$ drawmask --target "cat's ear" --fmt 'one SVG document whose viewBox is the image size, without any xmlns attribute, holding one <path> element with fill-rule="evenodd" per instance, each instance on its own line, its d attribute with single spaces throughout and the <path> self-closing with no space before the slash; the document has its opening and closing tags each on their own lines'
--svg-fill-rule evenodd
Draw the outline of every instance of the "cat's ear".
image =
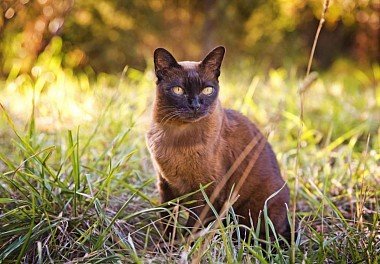
<svg viewBox="0 0 380 264">
<path fill-rule="evenodd" d="M 157 76 L 159 80 L 162 79 L 163 71 L 163 70 L 167 68 L 179 66 L 176 60 L 170 52 L 163 48 L 157 48 L 154 52 L 154 63 L 156 76 Z"/>
<path fill-rule="evenodd" d="M 203 60 L 200 65 L 207 72 L 213 73 L 216 78 L 219 77 L 220 73 L 220 69 L 224 56 L 225 52 L 225 48 L 223 46 L 219 46 L 219 47 L 214 48 Z"/>
</svg>

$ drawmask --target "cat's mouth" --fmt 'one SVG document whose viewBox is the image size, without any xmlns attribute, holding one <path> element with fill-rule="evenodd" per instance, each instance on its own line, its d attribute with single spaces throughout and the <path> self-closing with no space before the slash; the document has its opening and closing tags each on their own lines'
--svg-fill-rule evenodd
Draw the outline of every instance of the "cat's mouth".
<svg viewBox="0 0 380 264">
<path fill-rule="evenodd" d="M 186 122 L 192 122 L 190 123 L 196 122 L 204 118 L 208 115 L 208 112 L 190 112 L 181 115 L 181 121 Z"/>
</svg>

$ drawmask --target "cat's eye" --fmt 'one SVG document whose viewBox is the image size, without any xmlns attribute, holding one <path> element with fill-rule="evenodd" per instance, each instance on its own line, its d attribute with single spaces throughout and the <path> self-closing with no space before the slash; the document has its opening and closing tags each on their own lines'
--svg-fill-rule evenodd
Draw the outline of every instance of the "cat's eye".
<svg viewBox="0 0 380 264">
<path fill-rule="evenodd" d="M 210 95 L 214 92 L 214 88 L 212 87 L 207 87 L 203 89 L 202 92 L 202 93 L 206 95 Z"/>
<path fill-rule="evenodd" d="M 180 95 L 184 94 L 184 90 L 180 87 L 178 86 L 176 86 L 172 88 L 173 93 L 177 94 L 175 95 Z"/>
</svg>

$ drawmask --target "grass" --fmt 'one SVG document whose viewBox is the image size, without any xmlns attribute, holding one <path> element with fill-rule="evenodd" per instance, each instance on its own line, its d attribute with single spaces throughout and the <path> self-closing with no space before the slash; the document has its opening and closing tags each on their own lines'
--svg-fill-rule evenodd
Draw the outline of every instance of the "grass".
<svg viewBox="0 0 380 264">
<path fill-rule="evenodd" d="M 39 60 L 31 74 L 21 74 L 15 68 L 6 80 L 1 81 L 0 148 L 0 262 L 46 263 L 51 262 L 125 262 L 142 263 L 150 261 L 159 262 L 174 262 L 285 263 L 290 262 L 291 253 L 278 247 L 279 239 L 271 244 L 260 244 L 257 238 L 256 228 L 247 227 L 252 244 L 242 240 L 236 215 L 230 206 L 225 222 L 221 221 L 224 215 L 217 215 L 217 221 L 204 228 L 200 236 L 167 241 L 162 238 L 159 225 L 159 212 L 166 209 L 158 203 L 158 194 L 155 187 L 155 176 L 145 144 L 144 134 L 149 126 L 151 105 L 154 94 L 154 78 L 151 71 L 141 72 L 126 68 L 121 76 L 88 73 L 75 73 L 60 66 L 59 40 L 56 39 Z M 295 262 L 314 263 L 378 263 L 380 252 L 380 182 L 379 178 L 380 146 L 380 93 L 379 88 L 380 68 L 375 64 L 370 71 L 353 70 L 345 73 L 327 73 L 320 75 L 304 94 L 304 122 L 300 135 L 298 99 L 299 76 L 296 69 L 272 69 L 267 74 L 254 73 L 247 68 L 246 72 L 236 75 L 232 69 L 222 71 L 222 101 L 224 105 L 241 111 L 257 123 L 274 147 L 284 177 L 294 193 L 294 181 L 298 174 L 297 205 L 300 234 L 296 239 Z M 168 203 L 174 210 L 169 216 L 179 234 L 187 215 L 186 208 L 177 200 Z M 267 230 L 272 224 L 263 211 Z M 296 169 L 298 139 L 301 145 Z"/>
</svg>

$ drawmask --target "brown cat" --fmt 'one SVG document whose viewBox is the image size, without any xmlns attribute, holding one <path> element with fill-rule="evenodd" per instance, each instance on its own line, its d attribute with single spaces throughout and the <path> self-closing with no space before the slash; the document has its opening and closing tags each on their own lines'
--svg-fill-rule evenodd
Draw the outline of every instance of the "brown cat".
<svg viewBox="0 0 380 264">
<path fill-rule="evenodd" d="M 220 67 L 225 53 L 225 47 L 218 47 L 213 50 L 200 62 L 185 61 L 179 62 L 166 50 L 162 48 L 156 49 L 154 53 L 155 72 L 157 77 L 156 97 L 154 102 L 153 119 L 150 130 L 147 135 L 148 146 L 156 169 L 158 173 L 158 185 L 162 204 L 175 198 L 197 190 L 203 185 L 212 184 L 205 190 L 215 209 L 221 211 L 234 188 L 236 201 L 233 205 L 235 213 L 240 216 L 239 223 L 251 227 L 251 218 L 256 228 L 260 212 L 263 208 L 265 202 L 272 194 L 279 191 L 273 198 L 269 199 L 267 205 L 270 218 L 277 232 L 289 240 L 290 234 L 286 206 L 289 202 L 289 191 L 281 176 L 275 156 L 269 144 L 253 123 L 241 114 L 233 110 L 223 109 L 218 99 Z M 197 204 L 190 215 L 187 223 L 189 227 L 200 226 L 199 217 L 204 224 L 207 217 L 212 217 L 211 210 L 205 208 L 204 196 L 199 191 L 191 198 L 197 200 Z"/>
</svg>

